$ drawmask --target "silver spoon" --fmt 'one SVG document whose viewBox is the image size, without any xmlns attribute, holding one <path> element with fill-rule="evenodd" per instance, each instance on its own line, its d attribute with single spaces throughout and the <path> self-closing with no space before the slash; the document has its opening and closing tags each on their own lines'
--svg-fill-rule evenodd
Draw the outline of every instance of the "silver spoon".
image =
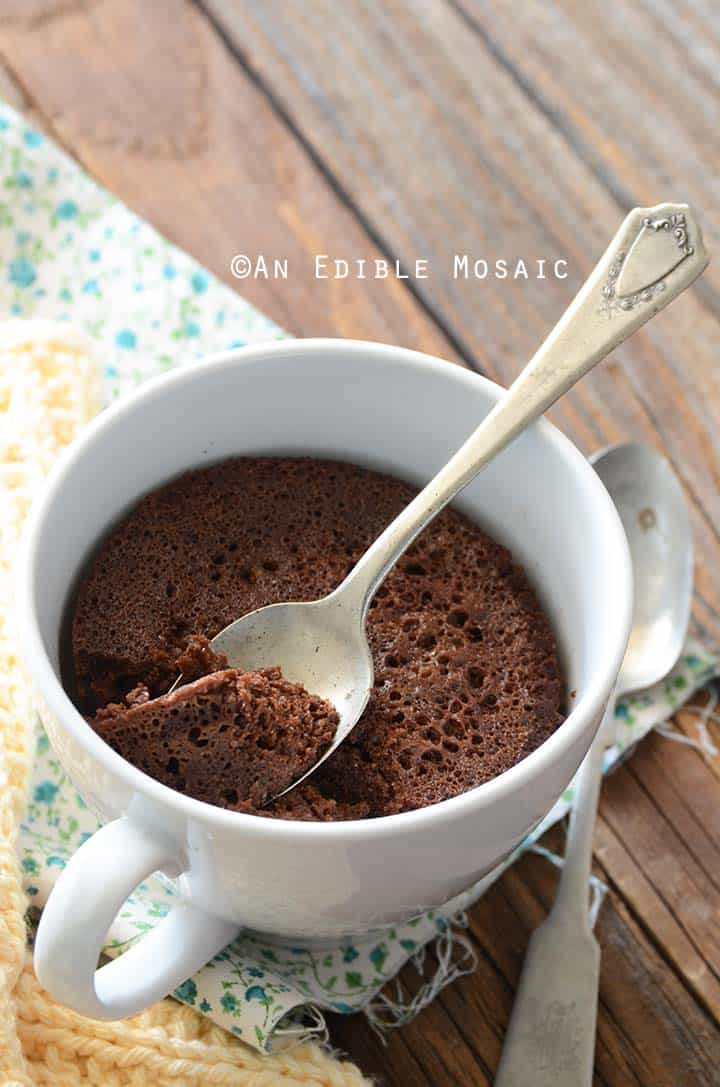
<svg viewBox="0 0 720 1087">
<path fill-rule="evenodd" d="M 561 879 L 551 913 L 531 937 L 494 1087 L 592 1087 L 600 958 L 600 950 L 589 923 L 588 894 L 593 839 L 605 748 L 615 740 L 615 702 L 627 693 L 659 682 L 676 664 L 685 641 L 690 613 L 693 577 L 693 545 L 686 502 L 679 483 L 666 459 L 642 445 L 627 444 L 610 448 L 593 458 L 594 466 L 616 505 L 630 544 L 635 587 L 635 600 L 631 635 L 616 686 L 602 724 L 578 774 Z"/>
<path fill-rule="evenodd" d="M 273 604 L 250 613 L 230 624 L 213 639 L 213 648 L 225 654 L 231 666 L 247 670 L 280 665 L 286 678 L 303 684 L 308 691 L 333 703 L 340 717 L 334 740 L 318 762 L 289 787 L 294 787 L 317 768 L 348 735 L 364 711 L 374 682 L 373 665 L 364 626 L 370 602 L 383 579 L 419 533 L 505 446 L 533 422 L 590 369 L 693 282 L 708 262 L 698 224 L 687 205 L 663 204 L 656 207 L 631 211 L 588 280 L 527 366 L 457 453 L 379 536 L 338 588 L 319 601 Z"/>
</svg>

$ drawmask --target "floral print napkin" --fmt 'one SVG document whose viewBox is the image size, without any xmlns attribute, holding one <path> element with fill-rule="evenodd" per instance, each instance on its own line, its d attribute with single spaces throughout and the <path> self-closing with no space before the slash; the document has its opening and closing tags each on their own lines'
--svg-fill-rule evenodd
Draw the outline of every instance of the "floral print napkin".
<svg viewBox="0 0 720 1087">
<path fill-rule="evenodd" d="M 96 338 L 102 360 L 107 400 L 114 399 L 152 375 L 229 347 L 283 336 L 281 330 L 93 182 L 79 167 L 9 108 L 0 104 L 0 302 L 2 315 L 67 320 Z M 462 911 L 483 893 L 502 868 L 445 906 L 363 939 L 320 951 L 268 942 L 253 934 L 243 934 L 174 994 L 261 1051 L 278 1036 L 323 1031 L 323 1010 L 345 1013 L 363 1010 L 377 1023 L 404 1022 L 449 982 L 473 968 L 472 946 L 462 930 Z M 68 858 L 96 828 L 98 823 L 64 775 L 44 735 L 40 731 L 31 797 L 20 843 L 27 890 L 36 916 Z M 691 642 L 678 666 L 662 685 L 617 705 L 618 741 L 607 755 L 608 770 L 650 729 L 668 719 L 678 705 L 720 671 L 720 659 Z M 168 913 L 175 892 L 171 885 L 154 876 L 136 889 L 109 932 L 106 952 L 116 956 Z M 424 951 L 433 941 L 436 954 L 430 977 L 408 1003 L 400 993 L 388 995 L 387 984 L 409 959 L 422 971 Z M 572 785 L 529 840 L 504 863 L 503 869 L 567 811 L 572 798 Z"/>
</svg>

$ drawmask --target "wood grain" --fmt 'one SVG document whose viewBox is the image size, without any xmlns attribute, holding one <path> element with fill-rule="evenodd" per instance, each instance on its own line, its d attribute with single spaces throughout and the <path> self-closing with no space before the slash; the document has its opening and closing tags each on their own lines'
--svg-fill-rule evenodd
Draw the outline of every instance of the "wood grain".
<svg viewBox="0 0 720 1087">
<path fill-rule="evenodd" d="M 453 348 L 403 284 L 395 280 L 368 281 L 363 291 L 342 280 L 317 285 L 308 272 L 315 253 L 331 252 L 339 237 L 348 251 L 371 260 L 382 255 L 300 144 L 274 113 L 267 100 L 235 62 L 204 17 L 188 5 L 172 0 L 101 2 L 58 9 L 58 15 L 27 27 L 16 10 L 14 19 L 0 19 L 0 52 L 29 100 L 46 119 L 52 132 L 99 180 L 151 220 L 156 227 L 232 284 L 229 261 L 236 252 L 288 259 L 291 281 L 243 280 L 244 295 L 298 335 L 338 335 L 394 340 L 416 348 L 453 357 Z M 183 104 L 195 96 L 198 101 L 187 118 Z"/>
<path fill-rule="evenodd" d="M 622 1071 L 624 1063 L 638 1082 L 673 1087 L 678 1083 L 698 1084 L 713 1083 L 720 1040 L 714 1021 L 702 1013 L 674 973 L 665 969 L 662 957 L 646 938 L 642 929 L 622 899 L 612 893 L 601 912 L 597 932 L 602 950 L 599 1034 L 611 1056 L 606 1061 L 601 1050 L 598 1054 L 597 1070 L 610 1083 L 633 1082 Z M 528 912 L 532 926 L 541 920 L 550 904 L 555 878 L 541 858 L 529 856 L 510 874 L 507 883 L 508 903 L 519 904 Z M 555 830 L 549 841 L 559 852 L 562 848 L 562 833 Z M 600 867 L 598 874 L 608 880 L 610 875 Z"/>
<path fill-rule="evenodd" d="M 455 330 L 466 354 L 491 375 L 507 383 L 556 320 L 603 249 L 628 206 L 637 200 L 655 202 L 678 187 L 671 172 L 660 190 L 645 189 L 622 202 L 574 149 L 564 134 L 461 11 L 447 4 L 397 0 L 378 6 L 355 0 L 337 6 L 330 0 L 240 0 L 230 5 L 217 0 L 203 0 L 244 64 L 281 105 L 390 249 L 409 265 L 419 256 L 430 259 L 434 275 L 416 285 L 430 309 Z M 571 392 L 551 415 L 586 450 L 631 436 L 665 449 L 693 495 L 693 525 L 699 541 L 697 620 L 703 629 L 720 636 L 720 590 L 707 556 L 717 555 L 720 495 L 715 447 L 719 416 L 716 319 L 696 291 L 684 297 Z M 448 271 L 456 250 L 487 258 L 568 258 L 568 281 L 531 281 L 511 290 L 505 281 L 454 281 Z M 509 29 L 517 21 L 515 4 L 499 5 Z M 709 223 L 718 203 L 708 198 L 697 201 Z M 711 153 L 695 147 L 710 177 L 714 176 Z M 600 98 L 608 129 L 613 127 L 612 103 Z M 496 10 L 479 6 L 487 22 L 494 23 Z"/>
<path fill-rule="evenodd" d="M 704 215 L 709 242 L 718 241 L 718 98 L 720 34 L 711 4 L 649 0 L 621 5 L 531 2 L 520 20 L 510 0 L 487 6 L 476 0 L 390 0 L 386 3 L 283 0 L 157 0 L 150 6 L 138 0 L 0 0 L 0 91 L 64 144 L 99 180 L 230 283 L 229 262 L 234 252 L 289 258 L 290 281 L 245 280 L 242 293 L 295 334 L 329 334 L 386 340 L 465 362 L 507 382 L 554 323 L 630 204 L 688 197 Z M 655 736 L 605 786 L 597 838 L 597 871 L 611 887 L 599 924 L 603 961 L 595 1083 L 612 1087 L 705 1087 L 720 1084 L 720 762 Z M 698 553 L 697 629 L 719 638 L 717 435 L 720 395 L 717 362 L 720 273 L 717 265 L 702 284 L 586 380 L 553 415 L 585 450 L 630 437 L 667 449 L 689 492 Z M 506 875 L 471 912 L 470 929 L 479 969 L 444 992 L 418 1019 L 381 1043 L 361 1017 L 332 1019 L 332 1038 L 388 1087 L 468 1087 L 492 1082 L 528 937 L 551 903 L 557 876 L 545 859 L 528 855 Z M 429 279 L 314 282 L 308 264 L 318 251 L 349 258 L 429 259 Z M 450 275 L 455 252 L 488 259 L 568 259 L 568 280 L 467 282 Z M 421 981 L 409 967 L 402 981 L 412 992 Z M 560 830 L 549 835 L 549 847 L 563 851 Z M 679 724 L 692 735 L 691 714 Z"/>
</svg>

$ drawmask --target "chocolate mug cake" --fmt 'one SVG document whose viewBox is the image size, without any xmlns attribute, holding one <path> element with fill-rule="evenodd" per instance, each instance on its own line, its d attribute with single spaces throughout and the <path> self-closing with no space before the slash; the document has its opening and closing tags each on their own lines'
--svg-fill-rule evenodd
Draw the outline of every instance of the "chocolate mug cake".
<svg viewBox="0 0 720 1087">
<path fill-rule="evenodd" d="M 338 720 L 333 707 L 271 669 L 242 675 L 211 651 L 207 641 L 238 616 L 276 601 L 318 599 L 338 585 L 373 540 L 416 493 L 402 481 L 348 464 L 305 457 L 242 457 L 184 474 L 144 497 L 104 539 L 84 573 L 72 610 L 72 674 L 68 681 L 78 708 L 121 755 L 174 789 L 225 807 L 291 819 L 332 820 L 382 816 L 426 806 L 468 790 L 503 772 L 535 749 L 556 729 L 563 717 L 564 686 L 554 632 L 526 576 L 508 551 L 452 507 L 437 516 L 388 576 L 372 602 L 367 624 L 376 680 L 368 706 L 352 734 L 309 781 L 273 802 L 272 798 L 310 767 L 331 741 Z M 184 685 L 166 694 L 181 672 Z"/>
</svg>

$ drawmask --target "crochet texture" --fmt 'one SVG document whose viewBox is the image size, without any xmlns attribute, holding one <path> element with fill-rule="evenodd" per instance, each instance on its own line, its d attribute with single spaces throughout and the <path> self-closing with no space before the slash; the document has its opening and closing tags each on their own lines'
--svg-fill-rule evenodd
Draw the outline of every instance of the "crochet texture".
<svg viewBox="0 0 720 1087">
<path fill-rule="evenodd" d="M 31 501 L 56 458 L 100 408 L 99 374 L 91 344 L 62 324 L 13 321 L 0 329 L 0 1087 L 75 1087 L 80 1084 L 95 1087 L 227 1087 L 370 1087 L 355 1065 L 337 1060 L 315 1043 L 306 1043 L 266 1057 L 257 1054 L 191 1009 L 167 998 L 133 1019 L 109 1023 L 89 1020 L 55 1003 L 36 981 L 26 946 L 25 904 L 16 849 L 18 833 L 29 785 L 33 745 L 33 719 L 29 692 L 13 644 L 12 568 Z"/>
</svg>

